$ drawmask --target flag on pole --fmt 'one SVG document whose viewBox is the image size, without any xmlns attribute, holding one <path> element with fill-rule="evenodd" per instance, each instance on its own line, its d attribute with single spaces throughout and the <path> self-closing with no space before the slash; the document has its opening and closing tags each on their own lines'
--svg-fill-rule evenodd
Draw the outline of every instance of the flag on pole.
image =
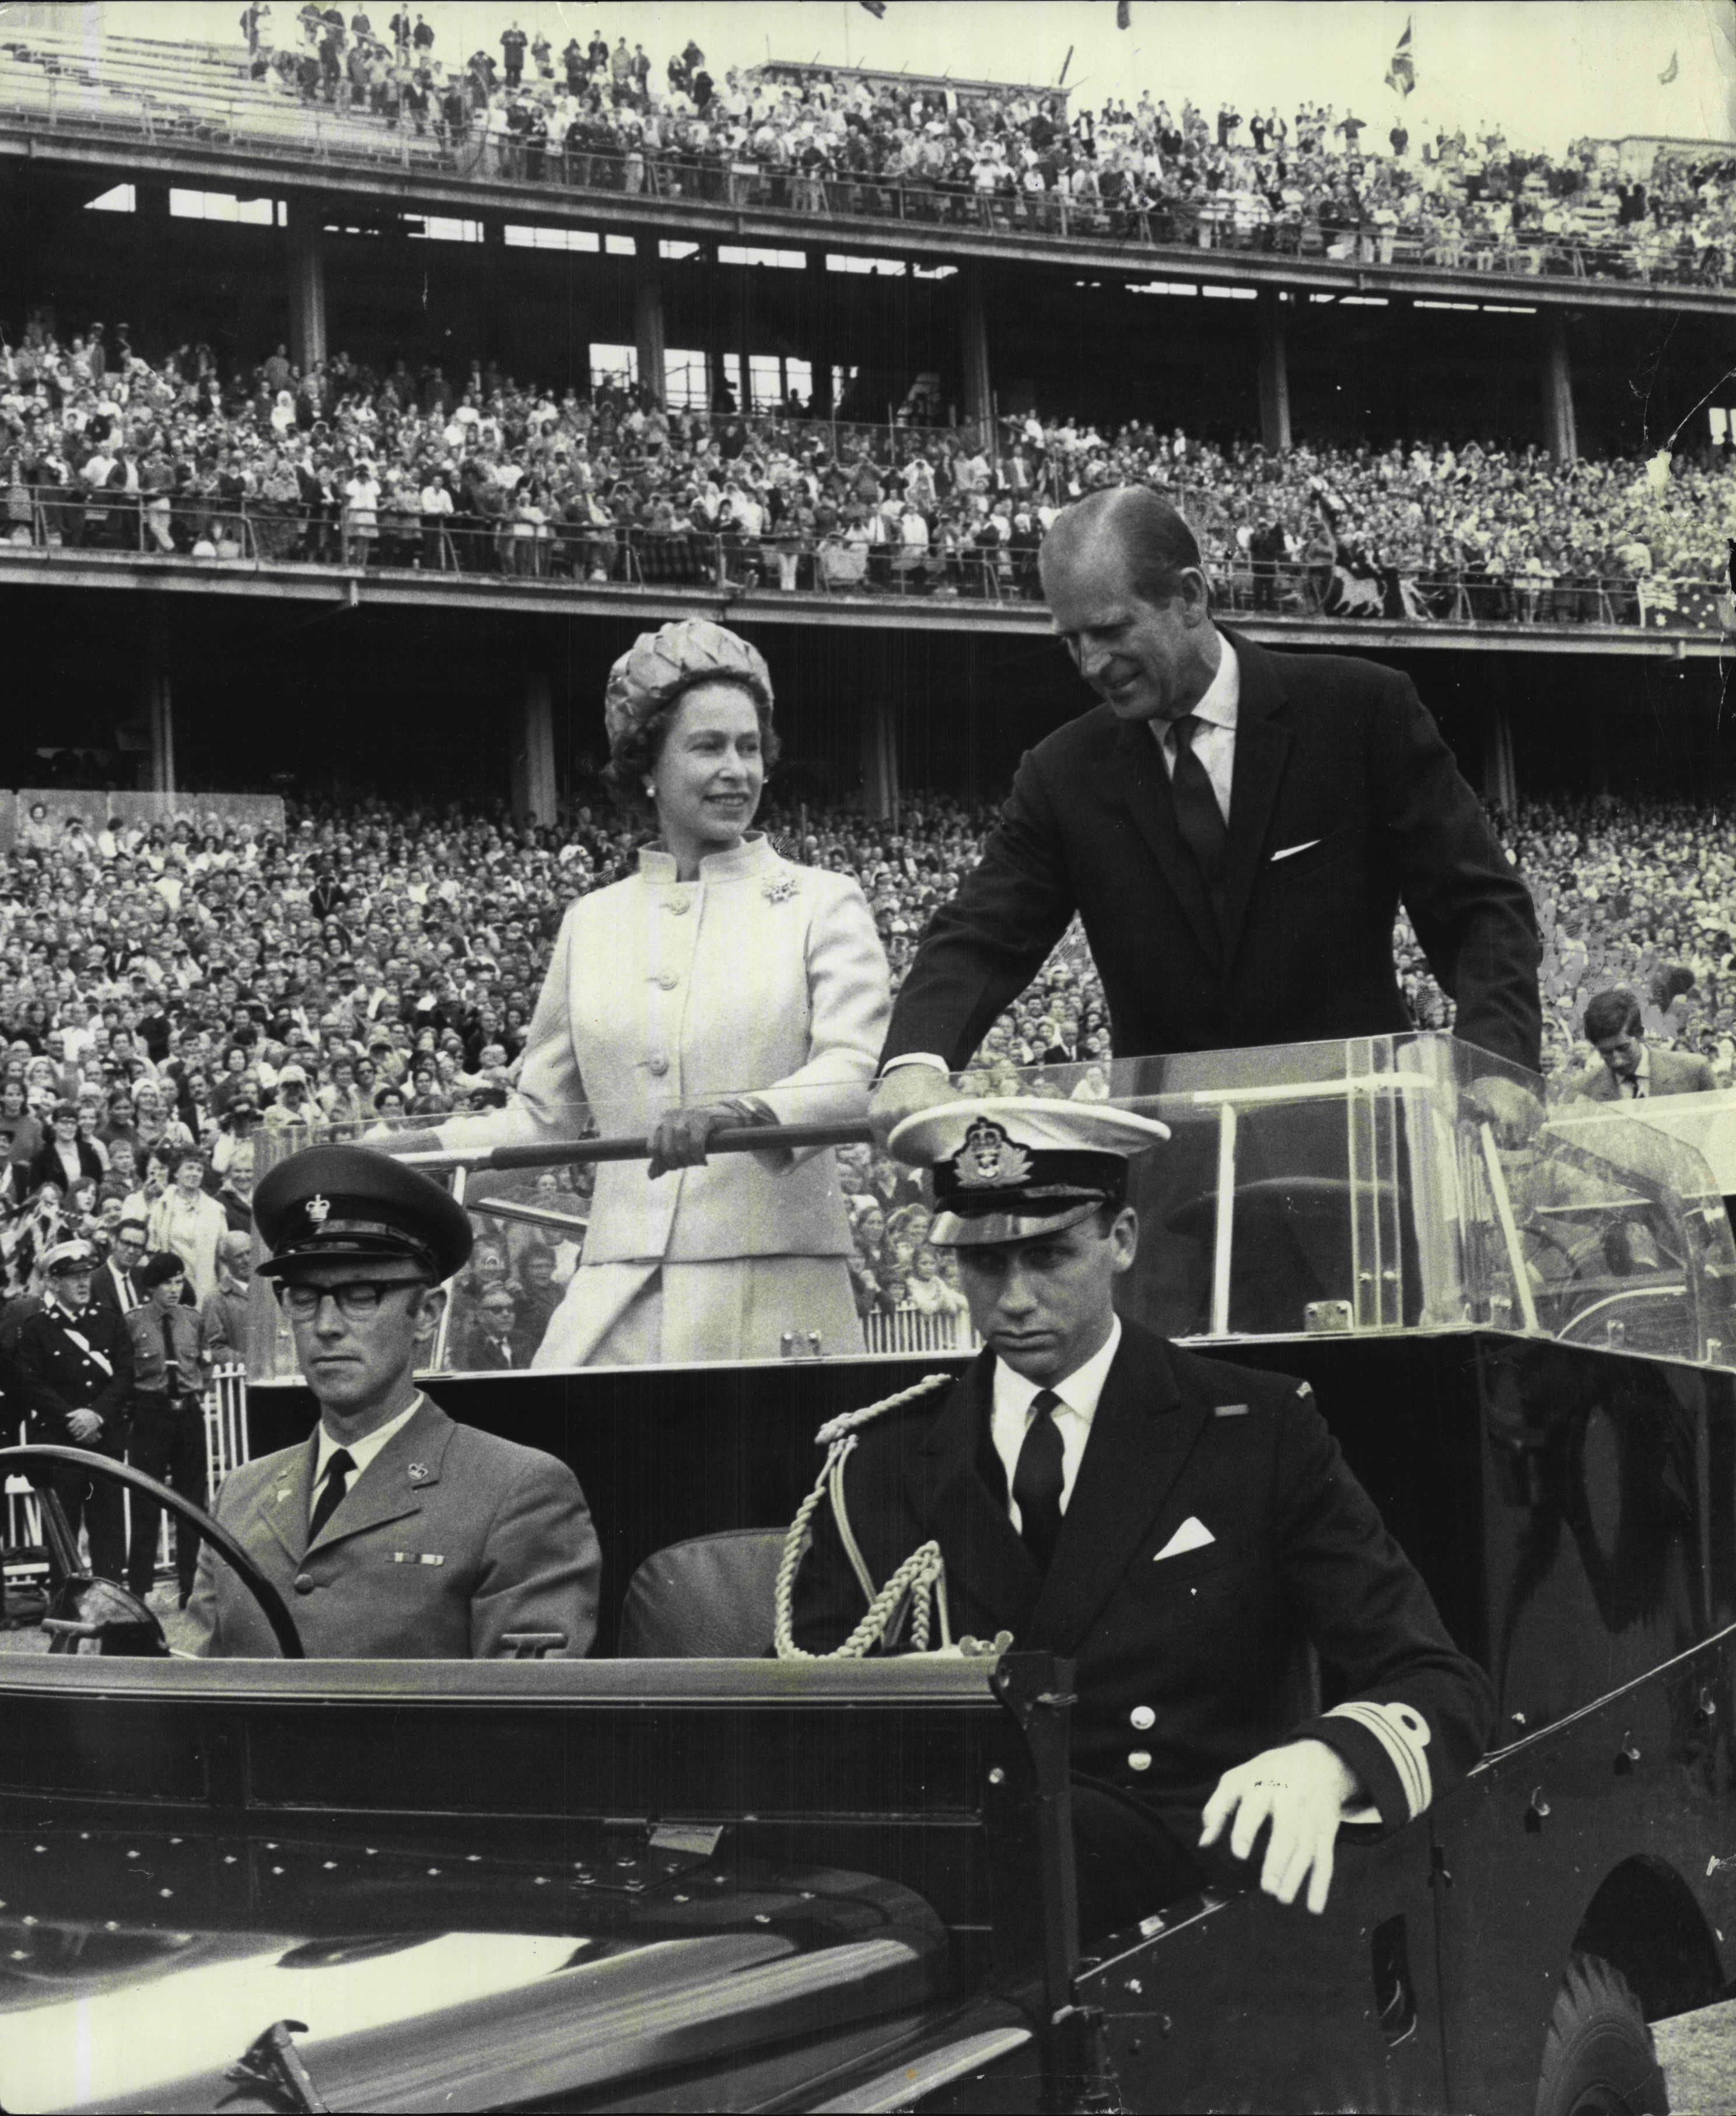
<svg viewBox="0 0 1736 2116">
<path fill-rule="evenodd" d="M 1671 58 L 1666 68 L 1658 77 L 1660 85 L 1669 85 L 1677 78 L 1678 72 L 1678 52 L 1673 51 Z"/>
<path fill-rule="evenodd" d="M 1411 48 L 1412 21 L 1407 17 L 1406 26 L 1396 46 L 1384 79 L 1387 85 L 1407 98 L 1415 89 L 1415 71 Z"/>
</svg>

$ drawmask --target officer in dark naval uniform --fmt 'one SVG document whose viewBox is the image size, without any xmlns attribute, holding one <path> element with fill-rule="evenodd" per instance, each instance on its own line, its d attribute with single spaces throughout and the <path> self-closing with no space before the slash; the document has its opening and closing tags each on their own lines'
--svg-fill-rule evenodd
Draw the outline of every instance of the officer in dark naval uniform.
<svg viewBox="0 0 1736 2116">
<path fill-rule="evenodd" d="M 1073 1810 L 1083 1930 L 1111 1931 L 1210 1880 L 1253 1879 L 1245 1862 L 1264 1838 L 1259 1884 L 1282 1901 L 1324 1908 L 1340 1824 L 1349 1819 L 1398 1828 L 1480 1757 L 1492 1707 L 1486 1678 L 1450 1641 L 1425 1588 L 1347 1468 L 1305 1382 L 1194 1355 L 1117 1317 L 1113 1289 L 1135 1262 L 1140 1230 L 1125 1199 L 1129 1157 L 1167 1135 L 1162 1125 L 1115 1110 L 1011 1099 L 937 1106 L 906 1120 L 897 1150 L 932 1167 L 938 1212 L 929 1240 L 955 1247 L 974 1322 L 987 1348 L 948 1392 L 864 1425 L 843 1474 L 843 1504 L 868 1571 L 878 1584 L 930 1538 L 940 1543 L 954 1630 L 1074 1658 Z M 795 1642 L 811 1652 L 836 1649 L 863 1617 L 864 1594 L 835 1511 L 822 1507 L 794 1592 Z M 1295 1678 L 1309 1642 L 1333 1672 L 1337 1703 L 1323 1713 Z"/>
<path fill-rule="evenodd" d="M 449 1279 L 468 1260 L 472 1235 L 463 1209 L 430 1178 L 366 1148 L 335 1144 L 294 1152 L 269 1171 L 253 1194 L 257 1226 L 273 1253 L 258 1269 L 276 1286 L 320 1420 L 307 1442 L 235 1469 L 219 1494 L 215 1515 L 287 1599 L 310 1658 L 489 1658 L 522 1634 L 559 1640 L 564 1654 L 582 1657 L 593 1636 L 601 1558 L 587 1508 L 573 1472 L 552 1456 L 453 1421 L 417 1387 L 416 1370 L 431 1354 Z M 197 1653 L 224 1656 L 271 1656 L 276 1646 L 252 1597 L 206 1545 L 189 1610 Z"/>
<path fill-rule="evenodd" d="M 50 1248 L 44 1261 L 47 1297 L 20 1327 L 14 1356 L 30 1442 L 76 1447 L 119 1460 L 124 1451 L 135 1370 L 127 1329 L 119 1316 L 91 1300 L 97 1255 L 89 1244 L 71 1240 Z M 90 1566 L 94 1575 L 119 1583 L 126 1575 L 122 1491 L 119 1483 L 63 1463 L 52 1468 L 31 1473 L 35 1483 L 58 1494 L 76 1540 L 82 1522 L 88 1534 Z"/>
</svg>

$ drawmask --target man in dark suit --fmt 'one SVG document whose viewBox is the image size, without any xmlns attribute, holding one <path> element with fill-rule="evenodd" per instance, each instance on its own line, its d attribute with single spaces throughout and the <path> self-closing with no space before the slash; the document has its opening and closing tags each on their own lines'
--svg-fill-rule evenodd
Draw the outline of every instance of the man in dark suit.
<svg viewBox="0 0 1736 2116">
<path fill-rule="evenodd" d="M 1011 1099 L 933 1109 L 900 1128 L 900 1150 L 933 1164 L 939 1212 L 929 1240 L 955 1247 L 973 1322 L 987 1348 L 936 1407 L 931 1397 L 864 1427 L 843 1471 L 843 1504 L 868 1572 L 879 1583 L 930 1538 L 940 1544 L 954 1629 L 1074 1658 L 1073 1806 L 1082 1930 L 1118 1930 L 1209 1880 L 1252 1879 L 1246 1861 L 1264 1836 L 1259 1884 L 1283 1902 L 1324 1907 L 1342 1822 L 1402 1827 L 1479 1760 L 1492 1714 L 1487 1679 L 1449 1640 L 1428 1593 L 1342 1458 L 1305 1382 L 1196 1357 L 1117 1318 L 1113 1289 L 1135 1259 L 1139 1221 L 1125 1201 L 1127 1154 L 1148 1146 L 1163 1128 L 1124 1112 Z M 863 1616 L 865 1594 L 834 1510 L 821 1508 L 794 1589 L 795 1640 L 809 1651 L 835 1649 Z M 1332 1668 L 1342 1696 L 1328 1711 L 1296 1696 L 1299 1654 L 1310 1643 Z"/>
<path fill-rule="evenodd" d="M 1041 550 L 1041 570 L 1055 629 L 1101 703 L 1048 736 L 1024 758 L 998 827 L 955 899 L 935 913 L 895 1004 L 871 1112 L 882 1139 L 904 1117 L 951 1094 L 942 1074 L 964 1066 L 999 1013 L 1028 982 L 1078 912 L 1106 991 L 1116 1053 L 1126 1057 L 1402 1032 L 1411 1025 L 1393 971 L 1392 926 L 1402 900 L 1440 982 L 1457 1002 L 1458 1036 L 1533 1072 L 1540 1067 L 1539 945 L 1530 898 L 1408 678 L 1361 660 L 1271 654 L 1214 626 L 1197 545 L 1184 519 L 1148 487 L 1098 491 L 1059 515 Z"/>
<path fill-rule="evenodd" d="M 1718 1090 L 1720 1084 L 1710 1061 L 1705 1056 L 1651 1046 L 1645 1039 L 1640 1003 L 1632 991 L 1619 987 L 1596 993 L 1586 1005 L 1583 1033 L 1598 1056 L 1573 1079 L 1569 1096 L 1602 1102 Z"/>
<path fill-rule="evenodd" d="M 147 1227 L 143 1218 L 125 1216 L 117 1223 L 111 1250 L 93 1274 L 92 1301 L 94 1306 L 120 1320 L 140 1305 L 145 1295 L 137 1276 L 147 1250 Z"/>
<path fill-rule="evenodd" d="M 444 1304 L 444 1285 L 468 1259 L 472 1230 L 462 1207 L 428 1177 L 366 1148 L 343 1145 L 302 1149 L 272 1167 L 253 1194 L 257 1226 L 273 1253 L 258 1268 L 277 1284 L 320 1420 L 308 1441 L 236 1468 L 220 1489 L 214 1512 L 291 1606 L 310 1658 L 492 1658 L 513 1635 L 541 1634 L 571 1657 L 583 1657 L 594 1633 L 600 1553 L 583 1497 L 571 1470 L 550 1456 L 454 1422 L 424 1395 L 414 1376 L 430 1357 Z M 214 1657 L 270 1657 L 277 1649 L 252 1598 L 206 1545 L 188 1610 L 196 1651 Z"/>
<path fill-rule="evenodd" d="M 129 1335 L 121 1318 L 97 1307 L 90 1299 L 96 1259 L 93 1249 L 81 1241 L 67 1241 L 51 1248 L 44 1261 L 47 1297 L 19 1327 L 13 1356 L 25 1412 L 28 1442 L 76 1447 L 120 1460 L 124 1450 L 134 1372 Z M 90 1566 L 97 1576 L 122 1583 L 126 1558 L 121 1486 L 71 1464 L 57 1464 L 50 1470 L 31 1472 L 33 1482 L 58 1494 L 75 1541 L 82 1523 L 88 1531 Z"/>
</svg>

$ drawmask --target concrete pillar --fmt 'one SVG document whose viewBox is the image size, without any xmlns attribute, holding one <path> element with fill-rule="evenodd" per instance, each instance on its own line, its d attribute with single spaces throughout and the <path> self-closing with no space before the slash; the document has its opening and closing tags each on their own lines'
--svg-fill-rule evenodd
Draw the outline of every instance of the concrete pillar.
<svg viewBox="0 0 1736 2116">
<path fill-rule="evenodd" d="M 290 283 L 291 358 L 303 374 L 328 357 L 327 306 L 323 238 L 323 209 L 318 200 L 297 195 L 289 200 L 288 237 Z"/>
<path fill-rule="evenodd" d="M 725 306 L 725 282 L 718 256 L 718 244 L 713 241 L 702 244 L 701 255 L 704 275 L 703 324 L 701 348 L 707 365 L 709 402 L 714 408 L 719 405 L 728 379 L 724 362 L 727 347 L 728 326 Z"/>
<path fill-rule="evenodd" d="M 526 677 L 513 739 L 511 763 L 511 804 L 516 821 L 545 826 L 553 826 L 556 821 L 557 789 L 550 678 L 546 672 L 532 671 Z"/>
<path fill-rule="evenodd" d="M 501 351 L 500 324 L 505 310 L 505 220 L 500 214 L 482 216 L 482 237 L 480 272 L 481 291 L 480 349 L 486 359 L 494 359 Z"/>
<path fill-rule="evenodd" d="M 809 251 L 806 260 L 808 306 L 812 321 L 809 356 L 813 375 L 811 413 L 814 418 L 830 420 L 836 412 L 832 372 L 836 363 L 832 298 L 833 275 L 827 271 L 824 251 Z"/>
<path fill-rule="evenodd" d="M 861 742 L 864 807 L 868 819 L 877 821 L 896 821 L 900 804 L 896 731 L 891 705 L 884 697 L 876 697 L 868 706 L 863 717 Z"/>
<path fill-rule="evenodd" d="M 1483 727 L 1483 790 L 1485 801 L 1510 814 L 1517 807 L 1517 791 L 1510 710 L 1505 697 L 1498 693 L 1490 697 Z"/>
<path fill-rule="evenodd" d="M 1545 438 L 1553 459 L 1559 462 L 1577 458 L 1577 429 L 1571 364 L 1567 342 L 1564 313 L 1556 309 L 1545 314 L 1543 358 L 1543 389 Z"/>
<path fill-rule="evenodd" d="M 1259 338 L 1259 399 L 1262 443 L 1268 451 L 1287 449 L 1292 445 L 1284 315 L 1275 289 L 1262 288 L 1258 293 Z"/>
<path fill-rule="evenodd" d="M 658 240 L 655 233 L 639 233 L 635 285 L 634 332 L 640 383 L 653 390 L 661 403 L 666 396 L 666 333 Z"/>
<path fill-rule="evenodd" d="M 963 424 L 975 430 L 989 456 L 997 454 L 999 437 L 995 421 L 981 266 L 968 261 L 961 265 L 957 280 L 960 367 L 963 382 L 961 410 Z"/>
<path fill-rule="evenodd" d="M 143 683 L 144 714 L 148 724 L 150 741 L 148 791 L 172 795 L 177 791 L 173 718 L 171 684 L 155 642 L 148 651 Z"/>
</svg>

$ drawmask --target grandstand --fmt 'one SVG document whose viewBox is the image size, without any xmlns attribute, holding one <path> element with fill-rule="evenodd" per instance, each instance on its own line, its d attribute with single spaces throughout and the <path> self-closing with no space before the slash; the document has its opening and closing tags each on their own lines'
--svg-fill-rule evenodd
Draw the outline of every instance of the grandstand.
<svg viewBox="0 0 1736 2116">
<path fill-rule="evenodd" d="M 1726 375 L 1728 156 L 1687 142 L 1582 144 L 1576 159 L 1514 155 L 1508 218 L 1478 145 L 1443 140 L 1418 226 L 1384 214 L 1395 168 L 1324 145 L 1293 160 L 1304 202 L 1249 224 L 1202 209 L 1195 165 L 1258 189 L 1260 154 L 1199 139 L 1182 97 L 1145 192 L 1102 182 L 1148 122 L 1140 110 L 1087 111 L 1045 88 L 713 63 L 711 118 L 654 69 L 642 99 L 554 70 L 515 99 L 447 53 L 426 78 L 384 47 L 327 71 L 289 11 L 251 55 L 223 10 L 204 44 L 139 34 L 129 10 L 39 7 L 8 11 L 0 38 L 0 229 L 20 267 L 5 308 L 7 516 L 0 589 L 21 651 L 50 677 L 53 725 L 16 724 L 0 766 L 13 785 L 81 768 L 113 784 L 345 792 L 389 782 L 503 801 L 545 828 L 572 812 L 599 749 L 595 702 L 610 660 L 644 623 L 708 609 L 760 637 L 778 674 L 794 803 L 858 804 L 890 823 L 909 784 L 992 798 L 1021 748 L 1078 702 L 1035 596 L 1033 559 L 1046 510 L 1105 476 L 1162 481 L 1200 522 L 1226 614 L 1259 640 L 1376 652 L 1413 673 L 1474 779 L 1499 800 L 1647 782 L 1705 794 L 1730 777 L 1722 706 L 1729 461 L 1736 393 Z M 90 407 L 136 362 L 117 430 L 155 441 L 91 490 L 78 363 L 101 319 L 106 362 Z M 486 454 L 472 433 L 448 444 L 426 412 L 435 372 L 500 423 L 513 484 L 492 516 L 459 476 Z M 352 536 L 346 490 L 386 430 L 413 455 L 417 479 L 380 478 L 375 534 Z M 938 478 L 919 528 L 875 529 L 922 461 Z M 317 400 L 292 426 L 272 427 L 274 359 Z M 979 180 L 1019 138 L 1041 145 L 1018 185 Z M 423 508 L 430 464 L 451 487 L 449 516 Z M 928 166 L 909 150 L 938 126 L 952 157 Z M 648 404 L 669 422 L 653 445 L 629 429 Z M 1250 548 L 1260 507 L 1277 544 Z M 818 508 L 784 507 L 805 477 Z"/>
</svg>

